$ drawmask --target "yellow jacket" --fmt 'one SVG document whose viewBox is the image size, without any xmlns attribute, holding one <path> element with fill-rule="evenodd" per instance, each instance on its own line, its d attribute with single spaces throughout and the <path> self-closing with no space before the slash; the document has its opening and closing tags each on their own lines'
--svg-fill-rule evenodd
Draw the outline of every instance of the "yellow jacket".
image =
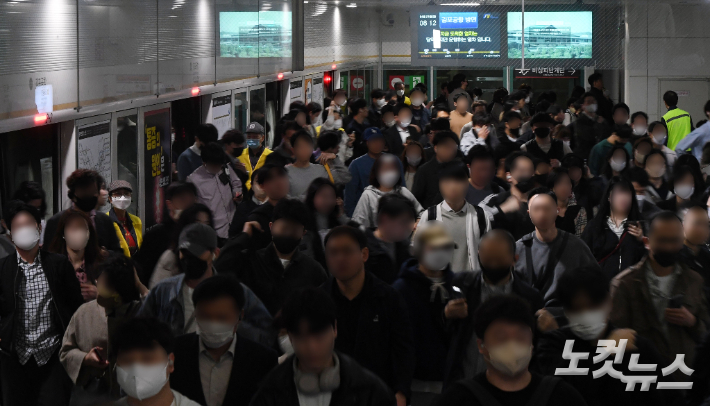
<svg viewBox="0 0 710 406">
<path fill-rule="evenodd" d="M 259 158 L 255 167 L 252 167 L 250 160 L 249 153 L 249 148 L 244 148 L 243 152 L 238 158 L 239 161 L 244 164 L 247 171 L 248 178 L 247 179 L 246 186 L 247 190 L 251 190 L 251 178 L 252 172 L 262 167 L 264 164 L 267 156 L 273 152 L 273 151 L 268 148 L 264 147 L 264 150 Z"/>
<path fill-rule="evenodd" d="M 106 213 L 110 217 L 113 222 L 120 245 L 126 257 L 131 257 L 130 252 L 128 244 L 124 236 L 124 231 L 121 223 L 118 219 L 112 208 L 110 211 Z M 142 244 L 142 222 L 140 218 L 131 214 L 126 212 L 130 219 L 134 230 L 137 247 L 140 248 Z"/>
</svg>

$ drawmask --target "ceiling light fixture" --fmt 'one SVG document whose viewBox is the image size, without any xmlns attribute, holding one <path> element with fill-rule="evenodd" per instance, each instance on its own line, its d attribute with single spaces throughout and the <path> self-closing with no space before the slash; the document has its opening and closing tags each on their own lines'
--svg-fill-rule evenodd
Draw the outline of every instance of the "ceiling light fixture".
<svg viewBox="0 0 710 406">
<path fill-rule="evenodd" d="M 441 6 L 480 6 L 480 3 L 476 2 L 472 2 L 474 3 L 442 3 Z"/>
<path fill-rule="evenodd" d="M 357 4 L 355 3 L 351 3 L 345 6 L 348 8 L 356 8 L 357 6 Z"/>
</svg>

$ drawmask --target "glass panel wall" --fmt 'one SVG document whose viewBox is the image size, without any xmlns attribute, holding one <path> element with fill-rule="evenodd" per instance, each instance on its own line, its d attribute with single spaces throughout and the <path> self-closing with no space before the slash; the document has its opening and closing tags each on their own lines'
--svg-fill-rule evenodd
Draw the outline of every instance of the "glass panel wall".
<svg viewBox="0 0 710 406">
<path fill-rule="evenodd" d="M 247 93 L 245 89 L 244 91 L 234 91 L 234 128 L 245 133 L 248 123 L 247 109 L 248 107 Z"/>
<path fill-rule="evenodd" d="M 141 191 L 139 187 L 138 164 L 138 135 L 137 126 L 138 118 L 137 114 L 128 114 L 130 115 L 118 116 L 116 120 L 117 128 L 117 138 L 116 142 L 117 148 L 117 179 L 128 181 L 133 187 L 132 198 L 132 202 L 127 211 L 132 214 L 137 215 Z"/>
</svg>

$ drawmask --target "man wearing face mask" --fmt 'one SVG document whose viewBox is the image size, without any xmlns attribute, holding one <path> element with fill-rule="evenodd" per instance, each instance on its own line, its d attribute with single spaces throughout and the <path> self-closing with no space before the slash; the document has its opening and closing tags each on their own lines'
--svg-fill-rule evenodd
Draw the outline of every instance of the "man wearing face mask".
<svg viewBox="0 0 710 406">
<path fill-rule="evenodd" d="M 116 374 L 118 382 L 126 396 L 112 404 L 116 406 L 199 406 L 199 404 L 172 389 L 170 383 L 170 376 L 174 370 L 175 357 L 173 353 L 174 339 L 169 327 L 153 318 L 134 318 L 121 326 L 111 340 L 111 357 L 116 359 Z"/>
<path fill-rule="evenodd" d="M 610 136 L 596 144 L 591 150 L 589 156 L 588 163 L 590 171 L 594 176 L 599 176 L 601 172 L 610 150 L 616 145 L 623 145 L 630 156 L 634 156 L 633 148 L 630 142 L 633 134 L 631 127 L 625 123 L 620 125 L 615 125 Z"/>
<path fill-rule="evenodd" d="M 393 286 L 402 296 L 407 306 L 413 329 L 417 333 L 414 337 L 415 356 L 416 364 L 412 386 L 412 405 L 431 405 L 442 391 L 445 365 L 449 341 L 445 326 L 440 320 L 447 302 L 456 296 L 451 286 L 454 275 L 449 266 L 456 244 L 446 231 L 442 223 L 430 222 L 426 228 L 417 233 L 412 245 L 412 253 L 414 257 L 405 262 L 399 275 Z"/>
<path fill-rule="evenodd" d="M 258 183 L 260 178 L 264 172 L 264 167 L 262 167 L 252 173 L 252 188 L 245 194 L 245 198 L 236 208 L 232 222 L 229 229 L 229 237 L 232 238 L 242 232 L 243 227 L 250 213 L 268 201 L 268 198 L 265 191 Z"/>
<path fill-rule="evenodd" d="M 271 406 L 294 405 L 308 406 L 331 405 L 373 406 L 388 406 L 394 404 L 394 396 L 382 381 L 371 372 L 361 366 L 354 359 L 340 351 L 334 349 L 336 340 L 341 335 L 340 324 L 336 322 L 336 306 L 326 292 L 312 287 L 295 291 L 289 297 L 283 311 L 283 324 L 288 334 L 285 338 L 294 351 L 287 358 L 267 375 L 250 404 L 254 406 Z"/>
<path fill-rule="evenodd" d="M 368 120 L 368 111 L 367 102 L 363 99 L 359 98 L 350 101 L 348 105 L 350 112 L 343 124 L 346 134 L 348 134 L 349 140 L 352 140 L 353 156 L 355 158 L 359 157 L 366 153 L 366 146 L 362 142 L 364 133 L 368 128 L 373 127 Z"/>
<path fill-rule="evenodd" d="M 366 229 L 367 243 L 370 254 L 364 268 L 386 283 L 391 285 L 396 278 L 402 266 L 411 256 L 409 252 L 410 238 L 418 214 L 412 202 L 399 194 L 392 193 L 383 196 L 379 199 L 377 213 L 377 228 Z"/>
<path fill-rule="evenodd" d="M 589 93 L 594 96 L 598 103 L 597 114 L 601 117 L 608 123 L 613 123 L 613 102 L 606 96 L 602 75 L 600 72 L 596 72 L 588 77 L 588 83 L 590 87 Z"/>
<path fill-rule="evenodd" d="M 481 304 L 474 316 L 474 328 L 478 350 L 486 364 L 486 370 L 470 378 L 459 381 L 447 389 L 440 400 L 439 405 L 461 405 L 484 406 L 496 404 L 503 406 L 514 406 L 532 404 L 539 406 L 558 406 L 577 405 L 586 406 L 586 402 L 578 392 L 568 384 L 557 377 L 549 376 L 541 376 L 528 370 L 528 366 L 532 356 L 535 321 L 528 303 L 520 297 L 511 295 L 499 295 L 491 298 Z"/>
<path fill-rule="evenodd" d="M 436 131 L 432 141 L 435 156 L 430 159 L 418 169 L 415 175 L 412 189 L 412 193 L 423 207 L 430 207 L 439 204 L 443 199 L 439 187 L 439 172 L 443 166 L 457 159 L 458 154 L 459 140 L 457 135 L 451 131 Z"/>
<path fill-rule="evenodd" d="M 579 101 L 582 110 L 577 119 L 568 126 L 575 140 L 576 145 L 573 152 L 583 159 L 587 159 L 593 147 L 598 143 L 609 136 L 609 130 L 608 125 L 604 121 L 597 113 L 598 106 L 596 96 L 590 92 L 583 94 Z"/>
<path fill-rule="evenodd" d="M 59 255 L 40 250 L 38 243 L 41 229 L 38 209 L 20 201 L 11 201 L 4 212 L 4 218 L 16 251 L 0 260 L 0 312 L 2 316 L 0 328 L 0 381 L 2 388 L 2 403 L 8 405 L 68 405 L 70 394 L 69 379 L 59 362 L 58 353 L 63 335 L 71 317 L 83 302 L 79 283 L 71 264 L 64 255 Z"/>
<path fill-rule="evenodd" d="M 704 284 L 701 276 L 679 261 L 684 239 L 682 222 L 674 212 L 664 211 L 659 213 L 651 220 L 647 236 L 643 239 L 649 254 L 642 261 L 616 276 L 612 281 L 612 307 L 610 322 L 620 328 L 627 328 L 635 330 L 638 336 L 650 339 L 663 358 L 661 365 L 666 365 L 673 361 L 677 354 L 684 354 L 686 360 L 694 359 L 695 349 L 707 329 L 708 312 L 703 290 Z M 688 376 L 678 371 L 674 374 L 676 380 L 688 380 Z"/>
<path fill-rule="evenodd" d="M 66 180 L 66 184 L 68 188 L 67 195 L 73 204 L 73 208 L 88 213 L 97 232 L 99 246 L 115 252 L 123 252 L 121 247 L 112 221 L 107 215 L 96 210 L 98 204 L 99 194 L 99 176 L 97 172 L 87 169 L 76 169 Z M 64 212 L 62 211 L 53 216 L 47 221 L 45 235 L 45 241 L 50 242 L 54 240 L 56 234 L 59 221 Z"/>
<path fill-rule="evenodd" d="M 194 144 L 181 153 L 177 161 L 178 179 L 184 182 L 189 175 L 202 165 L 201 151 L 204 146 L 212 142 L 217 142 L 219 133 L 215 126 L 211 124 L 200 124 L 193 135 L 194 137 Z"/>
<path fill-rule="evenodd" d="M 554 123 L 550 116 L 544 113 L 538 113 L 530 120 L 532 127 L 531 134 L 534 138 L 522 145 L 520 149 L 529 153 L 535 157 L 543 159 L 549 159 L 553 167 L 559 167 L 561 161 L 567 154 L 572 153 L 571 149 L 560 140 L 554 139 L 550 136 L 552 127 Z"/>
<path fill-rule="evenodd" d="M 595 379 L 590 372 L 598 368 L 593 359 L 597 354 L 598 340 L 614 340 L 618 344 L 621 339 L 627 340 L 623 358 L 620 363 L 614 363 L 614 369 L 626 376 L 656 376 L 659 381 L 670 380 L 662 376 L 660 369 L 652 371 L 633 371 L 629 369 L 632 355 L 638 357 L 638 364 L 648 364 L 665 365 L 653 345 L 648 339 L 636 335 L 633 330 L 617 328 L 608 321 L 611 304 L 608 279 L 600 269 L 593 264 L 566 271 L 559 279 L 557 293 L 557 297 L 569 322 L 568 325 L 540 336 L 536 350 L 536 364 L 544 375 L 554 375 L 557 368 L 568 368 L 571 363 L 562 356 L 568 340 L 573 340 L 572 349 L 573 353 L 587 353 L 587 357 L 582 357 L 577 364 L 579 368 L 589 368 L 590 373 L 579 375 L 557 375 L 562 379 L 576 389 L 590 406 L 622 406 L 632 404 L 659 405 L 671 404 L 667 398 L 671 391 L 658 391 L 654 385 L 647 391 L 626 391 L 626 384 L 606 374 Z"/>
<path fill-rule="evenodd" d="M 693 202 L 689 202 L 681 206 L 681 210 L 684 214 L 683 219 L 683 225 L 685 238 L 683 250 L 681 252 L 682 261 L 690 268 L 702 276 L 704 283 L 704 290 L 706 301 L 710 296 L 710 250 L 706 245 L 710 237 L 710 222 L 707 206 Z"/>
<path fill-rule="evenodd" d="M 143 236 L 142 250 L 138 251 L 132 258 L 136 264 L 140 280 L 143 284 L 148 285 L 151 276 L 160 257 L 164 251 L 168 249 L 175 225 L 183 210 L 191 206 L 196 202 L 197 196 L 197 190 L 192 183 L 175 181 L 170 184 L 165 192 L 165 205 L 163 211 L 163 217 L 160 223 L 150 228 Z"/>
<path fill-rule="evenodd" d="M 257 122 L 251 122 L 246 129 L 246 143 L 248 148 L 244 149 L 238 159 L 245 167 L 248 176 L 250 179 L 252 172 L 262 167 L 265 163 L 267 156 L 273 152 L 264 145 L 265 138 L 264 135 L 264 128 Z M 251 182 L 249 179 L 245 186 L 247 190 L 251 188 Z"/>
<path fill-rule="evenodd" d="M 511 154 L 520 150 L 522 143 L 519 139 L 520 133 L 520 127 L 522 123 L 522 116 L 518 113 L 514 111 L 507 111 L 502 118 L 502 125 L 504 130 L 503 134 L 498 136 L 499 143 L 495 150 L 495 156 L 499 159 L 506 158 Z"/>
<path fill-rule="evenodd" d="M 244 337 L 238 337 L 236 333 L 239 327 L 244 307 L 244 293 L 238 281 L 232 277 L 220 275 L 204 280 L 196 287 L 192 297 L 198 328 L 197 332 L 181 336 L 176 339 L 174 351 L 175 359 L 174 370 L 170 377 L 171 385 L 180 389 L 185 396 L 207 406 L 219 406 L 224 405 L 247 406 L 255 393 L 261 381 L 277 363 L 276 352 Z"/>
<path fill-rule="evenodd" d="M 420 87 L 415 87 L 410 93 L 412 117 L 412 124 L 417 127 L 418 131 L 421 132 L 425 125 L 429 123 L 431 119 L 429 111 L 424 104 L 426 97 L 424 90 Z"/>
<path fill-rule="evenodd" d="M 397 98 L 397 104 L 402 104 L 411 105 L 411 100 L 409 97 L 405 96 L 405 86 L 403 82 L 396 82 L 394 86 Z"/>
<path fill-rule="evenodd" d="M 127 181 L 117 180 L 110 183 L 108 188 L 109 196 L 109 200 L 112 206 L 111 210 L 107 214 L 113 222 L 122 249 L 125 256 L 130 257 L 136 254 L 140 248 L 143 240 L 142 229 L 142 223 L 139 217 L 133 215 L 126 210 L 131 205 L 132 191 L 132 187 Z"/>
<path fill-rule="evenodd" d="M 667 127 L 661 121 L 655 121 L 650 123 L 648 127 L 648 132 L 653 142 L 654 148 L 661 150 L 666 158 L 667 164 L 672 167 L 674 164 L 678 156 L 676 152 L 665 145 L 667 140 Z"/>
<path fill-rule="evenodd" d="M 398 104 L 395 108 L 394 112 L 395 116 L 396 124 L 383 132 L 386 140 L 388 152 L 396 156 L 400 156 L 404 148 L 403 145 L 408 141 L 415 141 L 420 139 L 420 132 L 415 125 L 411 125 L 412 121 L 412 108 L 408 105 L 402 104 Z"/>
<path fill-rule="evenodd" d="M 370 93 L 371 104 L 369 108 L 368 113 L 367 119 L 371 126 L 382 127 L 383 123 L 381 109 L 387 104 L 385 98 L 385 92 L 381 89 L 373 89 Z"/>
<path fill-rule="evenodd" d="M 526 235 L 516 242 L 516 253 L 517 259 L 515 267 L 516 272 L 527 282 L 539 291 L 547 301 L 554 298 L 558 278 L 566 271 L 590 263 L 596 263 L 597 261 L 588 247 L 579 237 L 562 230 L 557 229 L 555 224 L 558 213 L 557 198 L 553 192 L 546 188 L 538 188 L 530 191 L 528 201 L 528 212 L 535 229 L 532 233 Z"/>
<path fill-rule="evenodd" d="M 307 222 L 308 209 L 305 204 L 295 199 L 283 199 L 275 206 L 269 227 L 272 241 L 266 247 L 257 250 L 249 249 L 251 236 L 262 226 L 257 222 L 246 222 L 243 228 L 243 232 L 232 239 L 224 246 L 219 259 L 215 264 L 217 270 L 222 274 L 233 273 L 261 299 L 272 315 L 276 315 L 280 311 L 289 292 L 302 287 L 318 287 L 327 280 L 326 272 L 316 260 L 301 252 L 301 246 Z"/>
<path fill-rule="evenodd" d="M 511 294 L 521 297 L 528 303 L 531 313 L 543 307 L 542 295 L 513 273 L 515 261 L 515 241 L 509 232 L 499 229 L 495 229 L 486 233 L 481 240 L 479 252 L 479 261 L 481 265 L 481 272 L 459 274 L 453 282 L 461 290 L 447 303 L 444 314 L 451 325 L 451 342 L 446 364 L 445 383 L 447 387 L 461 379 L 471 379 L 477 374 L 486 370 L 486 364 L 478 350 L 474 328 L 474 319 L 469 316 L 474 314 L 479 305 L 495 295 Z"/>
<path fill-rule="evenodd" d="M 226 163 L 226 156 L 221 146 L 217 143 L 212 143 L 203 147 L 202 152 L 203 165 L 188 176 L 187 181 L 195 185 L 198 192 L 198 202 L 206 205 L 213 213 L 214 226 L 219 239 L 219 246 L 223 245 L 228 237 L 228 232 L 237 204 L 243 200 L 241 181 L 234 171 Z"/>
</svg>

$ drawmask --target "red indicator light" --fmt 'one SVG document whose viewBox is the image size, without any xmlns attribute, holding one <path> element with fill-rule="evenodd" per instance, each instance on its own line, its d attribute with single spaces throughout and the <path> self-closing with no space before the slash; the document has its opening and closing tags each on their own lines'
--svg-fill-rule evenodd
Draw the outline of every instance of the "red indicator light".
<svg viewBox="0 0 710 406">
<path fill-rule="evenodd" d="M 332 64 L 331 68 L 332 70 L 336 70 L 337 66 L 336 64 Z"/>
<path fill-rule="evenodd" d="M 282 80 L 284 78 L 284 74 L 283 73 L 279 73 L 277 76 L 278 81 L 279 80 Z"/>
<path fill-rule="evenodd" d="M 191 89 L 191 92 L 192 96 L 196 96 L 200 94 L 200 89 L 199 87 L 195 87 Z"/>
<path fill-rule="evenodd" d="M 331 76 L 327 75 L 324 75 L 324 76 L 323 80 L 325 84 L 330 84 L 331 80 L 332 80 Z"/>
<path fill-rule="evenodd" d="M 43 113 L 35 115 L 34 120 L 35 124 L 42 124 L 46 122 L 48 118 L 48 116 L 46 113 Z"/>
</svg>

